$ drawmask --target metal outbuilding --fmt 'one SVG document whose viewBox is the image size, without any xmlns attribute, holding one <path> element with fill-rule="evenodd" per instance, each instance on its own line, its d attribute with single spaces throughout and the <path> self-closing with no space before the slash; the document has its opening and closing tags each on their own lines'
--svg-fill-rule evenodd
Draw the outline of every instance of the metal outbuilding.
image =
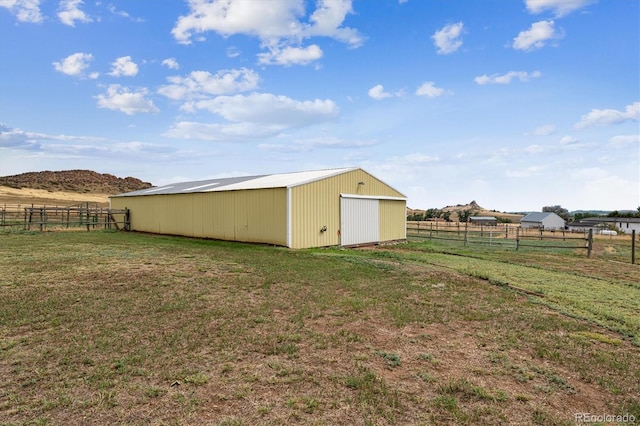
<svg viewBox="0 0 640 426">
<path fill-rule="evenodd" d="M 110 198 L 111 209 L 129 209 L 131 230 L 154 233 L 272 244 L 294 248 L 333 246 L 350 246 L 402 240 L 406 240 L 406 196 L 360 168 L 342 168 L 255 176 L 216 179 L 179 183 L 116 195 Z"/>
<path fill-rule="evenodd" d="M 565 225 L 565 220 L 553 212 L 532 212 L 523 217 L 520 222 L 522 228 L 531 228 L 549 230 L 555 230 L 564 229 Z"/>
<path fill-rule="evenodd" d="M 471 216 L 470 215 L 469 220 L 472 224 L 479 225 L 486 225 L 493 226 L 497 225 L 498 221 L 496 217 L 490 216 Z"/>
</svg>

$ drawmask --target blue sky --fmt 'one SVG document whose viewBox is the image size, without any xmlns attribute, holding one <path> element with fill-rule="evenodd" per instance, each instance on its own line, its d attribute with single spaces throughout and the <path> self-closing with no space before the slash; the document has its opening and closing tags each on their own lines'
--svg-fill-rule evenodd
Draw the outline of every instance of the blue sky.
<svg viewBox="0 0 640 426">
<path fill-rule="evenodd" d="M 133 176 L 158 185 L 179 181 L 355 166 L 360 166 L 405 194 L 411 208 L 431 208 L 477 201 L 481 206 L 502 211 L 540 211 L 543 206 L 559 204 L 568 209 L 636 209 L 640 203 L 640 2 L 633 0 L 227 0 L 152 1 L 0 0 L 0 176 L 44 170 L 89 169 L 122 177 Z"/>
</svg>

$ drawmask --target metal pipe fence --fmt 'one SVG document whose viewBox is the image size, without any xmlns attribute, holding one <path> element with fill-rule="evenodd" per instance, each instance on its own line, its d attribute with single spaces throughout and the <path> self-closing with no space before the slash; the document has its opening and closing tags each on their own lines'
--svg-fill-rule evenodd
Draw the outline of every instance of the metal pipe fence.
<svg viewBox="0 0 640 426">
<path fill-rule="evenodd" d="M 75 206 L 48 206 L 44 205 L 38 206 L 32 204 L 28 206 L 20 205 L 9 205 L 5 204 L 0 206 L 0 230 L 9 231 L 16 229 L 41 231 L 57 229 L 73 229 L 84 228 L 88 231 L 96 229 L 130 230 L 130 214 L 128 209 L 113 209 L 98 207 L 94 204 L 83 203 Z"/>
</svg>

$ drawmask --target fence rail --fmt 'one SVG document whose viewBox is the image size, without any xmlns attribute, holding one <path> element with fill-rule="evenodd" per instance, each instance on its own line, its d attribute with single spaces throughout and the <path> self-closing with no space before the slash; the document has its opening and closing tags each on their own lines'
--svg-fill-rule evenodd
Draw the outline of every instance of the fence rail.
<svg viewBox="0 0 640 426">
<path fill-rule="evenodd" d="M 407 238 L 412 239 L 428 239 L 458 242 L 468 245 L 484 245 L 508 247 L 513 247 L 516 251 L 524 247 L 556 249 L 583 249 L 587 251 L 587 256 L 591 255 L 593 242 L 592 231 L 547 230 L 526 228 L 508 224 L 488 225 L 480 225 L 463 222 L 447 222 L 425 221 L 423 222 L 407 222 Z"/>
<path fill-rule="evenodd" d="M 0 229 L 9 230 L 16 228 L 26 230 L 37 230 L 42 231 L 54 229 L 86 228 L 87 232 L 93 229 L 107 229 L 130 230 L 130 214 L 128 209 L 112 209 L 98 207 L 94 204 L 84 203 L 76 206 L 43 206 L 4 205 L 0 206 Z"/>
</svg>

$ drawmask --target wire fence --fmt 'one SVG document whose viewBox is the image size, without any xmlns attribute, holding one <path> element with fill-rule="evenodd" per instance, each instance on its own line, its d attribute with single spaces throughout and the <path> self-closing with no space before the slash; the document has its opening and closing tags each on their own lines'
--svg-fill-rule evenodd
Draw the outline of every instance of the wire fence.
<svg viewBox="0 0 640 426">
<path fill-rule="evenodd" d="M 590 256 L 593 246 L 593 231 L 548 230 L 531 228 L 523 228 L 517 225 L 509 224 L 486 225 L 463 222 L 415 221 L 407 221 L 407 238 L 411 240 L 440 240 L 460 243 L 466 246 L 480 245 L 519 249 L 524 248 L 583 250 Z"/>
</svg>

